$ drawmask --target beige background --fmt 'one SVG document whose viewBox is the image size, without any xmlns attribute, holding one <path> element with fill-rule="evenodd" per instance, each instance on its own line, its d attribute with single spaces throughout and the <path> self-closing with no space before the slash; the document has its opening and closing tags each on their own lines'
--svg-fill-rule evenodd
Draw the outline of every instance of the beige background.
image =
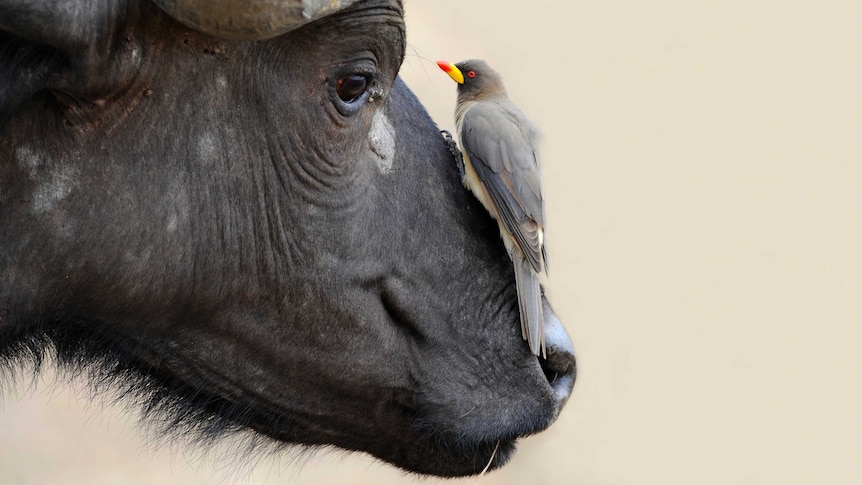
<svg viewBox="0 0 862 485">
<path fill-rule="evenodd" d="M 862 3 L 855 1 L 580 1 L 409 0 L 407 5 L 410 51 L 403 73 L 441 126 L 451 128 L 455 86 L 427 59 L 485 57 L 505 75 L 512 97 L 542 130 L 552 272 L 547 288 L 579 351 L 580 375 L 574 396 L 558 423 L 544 434 L 526 439 L 509 467 L 482 478 L 448 483 L 513 484 L 862 484 L 862 302 Z M 416 480 L 364 456 L 338 453 L 284 456 L 247 466 L 244 458 L 201 459 L 200 453 L 180 447 L 153 451 L 131 417 L 115 408 L 96 405 L 45 382 L 34 392 L 7 392 L 0 417 L 0 484 L 201 484 L 232 483 L 349 484 L 412 483 Z"/>
</svg>

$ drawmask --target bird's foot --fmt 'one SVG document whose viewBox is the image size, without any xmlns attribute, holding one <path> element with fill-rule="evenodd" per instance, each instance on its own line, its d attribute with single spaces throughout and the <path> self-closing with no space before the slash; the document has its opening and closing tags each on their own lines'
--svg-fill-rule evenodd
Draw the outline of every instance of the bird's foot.
<svg viewBox="0 0 862 485">
<path fill-rule="evenodd" d="M 463 179 L 465 175 L 465 170 L 463 156 L 459 148 L 457 143 L 450 132 L 446 130 L 441 130 L 441 134 L 443 137 L 448 149 L 454 158 L 461 178 Z"/>
</svg>

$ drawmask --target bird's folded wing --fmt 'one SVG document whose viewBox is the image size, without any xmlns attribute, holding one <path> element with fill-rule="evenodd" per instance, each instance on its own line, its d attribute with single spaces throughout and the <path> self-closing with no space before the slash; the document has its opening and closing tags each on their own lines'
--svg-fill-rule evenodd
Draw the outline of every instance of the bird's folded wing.
<svg viewBox="0 0 862 485">
<path fill-rule="evenodd" d="M 541 272 L 543 260 L 542 242 L 539 233 L 544 228 L 544 208 L 539 167 L 536 155 L 535 141 L 530 133 L 534 131 L 526 118 L 492 102 L 478 103 L 465 113 L 460 136 L 462 147 L 467 154 L 473 167 L 496 207 L 503 226 L 513 237 L 536 272 Z"/>
</svg>

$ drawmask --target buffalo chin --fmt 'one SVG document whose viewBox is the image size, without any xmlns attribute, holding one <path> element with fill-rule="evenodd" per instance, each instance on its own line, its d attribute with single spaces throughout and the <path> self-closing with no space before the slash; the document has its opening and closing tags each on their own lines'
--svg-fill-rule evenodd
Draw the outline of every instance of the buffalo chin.
<svg viewBox="0 0 862 485">
<path fill-rule="evenodd" d="M 500 439 L 502 440 L 478 443 L 458 443 L 454 442 L 444 443 L 436 442 L 432 444 L 426 442 L 426 447 L 418 444 L 395 455 L 388 451 L 384 454 L 371 453 L 376 457 L 410 472 L 425 475 L 454 478 L 475 475 L 502 467 L 511 459 L 516 449 L 516 439 Z"/>
<path fill-rule="evenodd" d="M 163 435 L 189 443 L 211 447 L 215 441 L 253 430 L 273 441 L 253 440 L 256 446 L 282 446 L 303 443 L 304 426 L 289 418 L 273 426 L 273 415 L 256 413 L 246 404 L 233 403 L 190 386 L 170 375 L 156 372 L 150 366 L 131 356 L 141 350 L 128 348 L 128 342 L 95 337 L 89 325 L 71 322 L 63 327 L 48 327 L 45 332 L 13 336 L 0 334 L 0 341 L 7 342 L 0 350 L 0 370 L 13 371 L 23 369 L 22 363 L 29 360 L 38 373 L 45 361 L 55 361 L 65 376 L 88 375 L 94 393 L 140 409 L 142 419 L 156 435 Z M 472 437 L 465 434 L 435 432 L 429 423 L 419 424 L 414 420 L 408 431 L 393 422 L 387 423 L 402 431 L 374 438 L 375 446 L 334 440 L 303 444 L 313 447 L 332 445 L 349 450 L 365 452 L 402 469 L 416 474 L 446 477 L 463 477 L 497 469 L 507 463 L 515 452 L 517 439 L 542 429 L 548 424 L 532 423 L 520 433 L 499 433 L 499 427 L 490 426 L 481 439 L 476 438 L 478 429 L 469 430 Z"/>
</svg>

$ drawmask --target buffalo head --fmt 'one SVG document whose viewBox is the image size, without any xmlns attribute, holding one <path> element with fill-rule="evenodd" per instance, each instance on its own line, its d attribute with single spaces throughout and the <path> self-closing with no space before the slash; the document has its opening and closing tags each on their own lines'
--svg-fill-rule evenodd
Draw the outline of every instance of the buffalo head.
<svg viewBox="0 0 862 485">
<path fill-rule="evenodd" d="M 495 223 L 460 183 L 456 166 L 435 124 L 397 75 L 406 48 L 401 3 L 393 0 L 346 1 L 331 9 L 301 10 L 316 2 L 284 2 L 294 14 L 268 31 L 247 27 L 222 35 L 218 26 L 237 12 L 211 22 L 195 2 L 125 0 L 111 2 L 0 0 L 0 353 L 7 364 L 55 353 L 62 365 L 98 369 L 97 375 L 144 399 L 145 412 L 175 430 L 209 433 L 247 428 L 278 441 L 363 451 L 410 471 L 447 476 L 470 474 L 506 463 L 518 438 L 544 429 L 554 421 L 573 387 L 575 366 L 570 340 L 545 301 L 549 356 L 537 360 L 521 338 L 514 277 Z"/>
</svg>

